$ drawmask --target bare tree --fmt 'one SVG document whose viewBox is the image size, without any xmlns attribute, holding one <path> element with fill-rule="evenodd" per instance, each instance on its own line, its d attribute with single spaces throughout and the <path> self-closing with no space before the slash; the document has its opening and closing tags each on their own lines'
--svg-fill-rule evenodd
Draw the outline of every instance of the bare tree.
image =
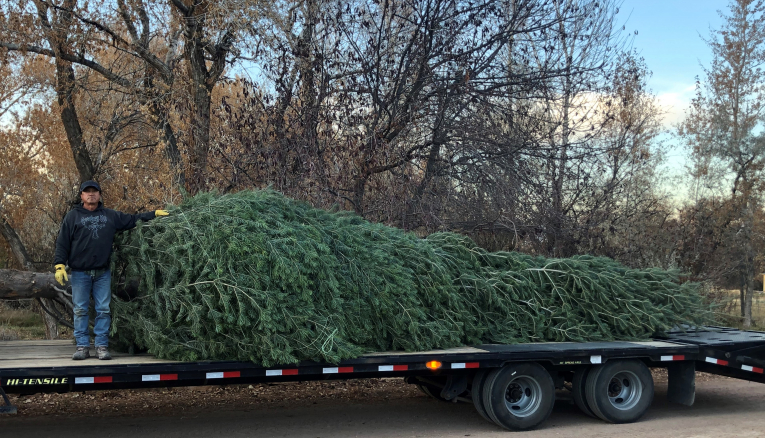
<svg viewBox="0 0 765 438">
<path fill-rule="evenodd" d="M 165 2 L 128 1 L 124 0 L 89 2 L 32 0 L 4 6 L 4 21 L 0 30 L 0 46 L 12 51 L 47 56 L 55 59 L 59 70 L 57 89 L 62 110 L 62 117 L 82 179 L 93 174 L 93 165 L 82 140 L 82 131 L 75 113 L 73 101 L 76 84 L 74 65 L 82 66 L 102 76 L 121 92 L 133 95 L 153 122 L 179 183 L 187 183 L 187 188 L 192 194 L 205 187 L 210 139 L 211 92 L 221 79 L 226 68 L 236 57 L 234 45 L 246 26 L 260 17 L 259 3 L 255 1 L 241 3 L 234 0 L 223 2 L 169 0 Z M 189 98 L 187 106 L 191 121 L 188 128 L 188 151 L 190 173 L 187 178 L 178 141 L 178 131 L 186 127 L 171 118 L 174 95 L 181 93 Z M 177 83 L 179 73 L 184 80 Z"/>
<path fill-rule="evenodd" d="M 737 257 L 742 287 L 741 301 L 745 328 L 751 325 L 751 307 L 755 272 L 753 234 L 755 210 L 761 208 L 762 171 L 765 164 L 765 139 L 758 134 L 763 122 L 765 91 L 765 78 L 762 68 L 765 58 L 765 6 L 761 1 L 735 0 L 729 3 L 729 15 L 723 15 L 725 22 L 721 30 L 713 30 L 710 39 L 706 41 L 713 53 L 712 65 L 705 71 L 706 78 L 697 88 L 697 94 L 679 131 L 680 137 L 690 146 L 695 165 L 693 171 L 700 180 L 715 170 L 722 171 L 721 180 L 728 188 L 731 197 L 737 207 L 731 211 L 732 215 L 726 225 L 735 227 L 735 242 L 739 249 Z"/>
</svg>

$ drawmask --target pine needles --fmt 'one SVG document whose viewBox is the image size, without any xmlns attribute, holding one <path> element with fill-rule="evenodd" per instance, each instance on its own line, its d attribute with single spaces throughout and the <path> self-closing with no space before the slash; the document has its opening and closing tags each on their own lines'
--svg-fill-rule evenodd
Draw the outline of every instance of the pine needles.
<svg viewBox="0 0 765 438">
<path fill-rule="evenodd" d="M 711 314 L 692 283 L 680 283 L 678 271 L 629 269 L 611 259 L 587 256 L 553 260 L 510 252 L 490 253 L 476 246 L 469 238 L 451 233 L 436 233 L 424 239 L 397 229 L 371 223 L 347 212 L 331 213 L 287 198 L 273 191 L 245 191 L 230 195 L 200 194 L 171 209 L 171 215 L 145 224 L 123 235 L 113 258 L 115 273 L 141 279 L 140 295 L 128 301 L 114 300 L 113 336 L 118 344 L 138 346 L 162 358 L 178 360 L 248 360 L 268 366 L 310 360 L 335 362 L 371 351 L 422 350 L 486 343 L 510 343 L 548 341 L 640 340 L 682 324 L 696 325 L 710 322 Z"/>
</svg>

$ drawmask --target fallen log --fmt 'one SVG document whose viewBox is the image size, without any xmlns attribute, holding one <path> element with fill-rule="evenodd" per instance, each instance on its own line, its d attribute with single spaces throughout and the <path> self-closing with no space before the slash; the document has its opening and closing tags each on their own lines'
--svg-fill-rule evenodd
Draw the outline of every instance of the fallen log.
<svg viewBox="0 0 765 438">
<path fill-rule="evenodd" d="M 62 293 L 66 290 L 66 286 L 60 286 L 56 281 L 53 273 L 45 273 L 29 271 L 22 271 L 10 269 L 0 269 L 0 300 L 17 300 L 22 299 L 45 298 L 54 299 L 60 297 Z"/>
<path fill-rule="evenodd" d="M 15 270 L 11 269 L 0 269 L 0 300 L 12 300 L 46 298 L 63 300 L 71 294 L 70 286 L 68 282 L 62 287 L 55 279 L 54 273 Z M 119 281 L 113 292 L 123 300 L 129 300 L 136 296 L 139 285 L 139 279 L 133 277 L 128 281 Z"/>
</svg>

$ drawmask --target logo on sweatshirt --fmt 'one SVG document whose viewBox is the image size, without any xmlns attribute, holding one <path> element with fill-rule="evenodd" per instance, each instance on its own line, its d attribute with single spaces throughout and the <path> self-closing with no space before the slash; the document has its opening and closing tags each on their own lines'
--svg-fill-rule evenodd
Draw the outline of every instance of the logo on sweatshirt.
<svg viewBox="0 0 765 438">
<path fill-rule="evenodd" d="M 104 215 L 100 215 L 98 216 L 90 216 L 81 218 L 81 222 L 83 226 L 92 231 L 92 239 L 99 239 L 98 230 L 99 230 L 105 227 L 108 218 Z"/>
</svg>

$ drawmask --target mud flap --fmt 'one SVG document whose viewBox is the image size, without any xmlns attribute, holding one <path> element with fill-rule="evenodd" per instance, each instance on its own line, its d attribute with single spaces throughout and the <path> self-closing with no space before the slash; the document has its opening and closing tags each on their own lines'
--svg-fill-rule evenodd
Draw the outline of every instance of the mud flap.
<svg viewBox="0 0 765 438">
<path fill-rule="evenodd" d="M 671 364 L 667 367 L 668 373 L 668 380 L 667 399 L 671 402 L 687 406 L 693 406 L 695 399 L 695 361 L 683 361 Z"/>
</svg>

